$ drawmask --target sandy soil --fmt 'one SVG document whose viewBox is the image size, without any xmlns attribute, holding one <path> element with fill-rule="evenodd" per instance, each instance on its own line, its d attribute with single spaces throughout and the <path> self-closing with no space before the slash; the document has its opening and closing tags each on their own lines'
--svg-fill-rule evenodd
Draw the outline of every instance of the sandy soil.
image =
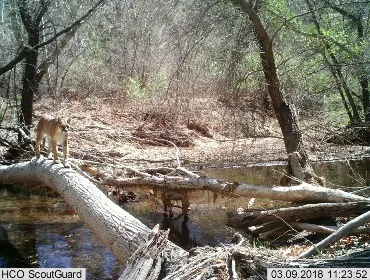
<svg viewBox="0 0 370 280">
<path fill-rule="evenodd" d="M 176 166 L 176 149 L 172 146 L 154 146 L 139 138 L 131 136 L 143 123 L 143 110 L 139 112 L 136 108 L 125 105 L 108 100 L 95 102 L 68 101 L 55 103 L 51 102 L 35 102 L 35 122 L 44 113 L 63 116 L 72 118 L 72 130 L 70 136 L 70 151 L 72 158 L 97 157 L 102 158 L 106 157 L 108 161 L 114 158 L 114 162 L 144 167 L 151 166 Z M 185 123 L 178 122 L 174 130 L 190 138 L 193 144 L 188 147 L 179 147 L 179 157 L 183 165 L 223 166 L 242 165 L 265 162 L 283 161 L 287 158 L 282 137 L 276 132 L 274 137 L 264 137 L 231 139 L 221 134 L 212 127 L 216 127 L 208 121 L 203 123 L 209 128 L 213 138 L 205 137 L 195 131 L 187 129 Z M 303 128 L 305 142 L 310 158 L 315 161 L 358 158 L 370 154 L 366 147 L 356 146 L 341 146 L 330 144 L 317 140 L 318 136 L 313 137 L 312 130 Z M 145 125 L 149 127 L 154 120 L 149 120 Z M 162 127 L 156 127 L 158 131 Z"/>
</svg>

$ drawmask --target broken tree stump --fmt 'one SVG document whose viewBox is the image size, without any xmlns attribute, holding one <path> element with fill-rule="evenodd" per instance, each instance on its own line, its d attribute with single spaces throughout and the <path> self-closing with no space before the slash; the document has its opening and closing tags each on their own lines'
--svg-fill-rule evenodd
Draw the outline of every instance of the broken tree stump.
<svg viewBox="0 0 370 280">
<path fill-rule="evenodd" d="M 141 245 L 129 259 L 127 263 L 126 269 L 119 279 L 120 280 L 139 280 L 143 279 L 150 280 L 157 280 L 161 271 L 162 263 L 165 261 L 163 256 L 165 247 L 167 246 L 167 241 L 169 232 L 169 228 L 167 231 L 159 231 L 159 225 L 156 225 L 149 236 L 149 240 L 145 243 Z"/>
</svg>

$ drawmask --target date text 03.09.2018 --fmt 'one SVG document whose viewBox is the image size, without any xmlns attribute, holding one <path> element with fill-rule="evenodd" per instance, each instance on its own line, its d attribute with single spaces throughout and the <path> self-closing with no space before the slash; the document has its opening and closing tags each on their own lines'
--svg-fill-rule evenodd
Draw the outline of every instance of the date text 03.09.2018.
<svg viewBox="0 0 370 280">
<path fill-rule="evenodd" d="M 267 268 L 267 280 L 317 280 L 328 280 L 359 279 L 370 279 L 370 268 Z"/>
</svg>

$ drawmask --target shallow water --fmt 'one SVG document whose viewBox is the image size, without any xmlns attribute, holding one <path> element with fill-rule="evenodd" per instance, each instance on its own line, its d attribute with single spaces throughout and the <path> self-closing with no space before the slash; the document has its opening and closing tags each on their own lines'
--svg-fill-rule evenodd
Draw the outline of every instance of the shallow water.
<svg viewBox="0 0 370 280">
<path fill-rule="evenodd" d="M 324 176 L 329 187 L 357 187 L 369 185 L 370 179 L 370 158 L 359 161 L 340 161 L 320 163 L 314 163 L 312 166 L 316 174 L 320 176 Z M 269 186 L 278 185 L 285 167 L 282 163 L 273 165 L 265 164 L 236 168 L 207 168 L 203 170 L 207 176 L 232 182 L 234 181 L 252 184 L 255 185 L 264 185 Z"/>
<path fill-rule="evenodd" d="M 0 186 L 0 267 L 86 267 L 88 279 L 117 279 L 124 268 L 122 264 L 118 264 L 111 252 L 96 239 L 90 230 L 83 225 L 59 196 L 51 196 L 43 191 L 25 191 L 22 187 Z M 188 222 L 183 224 L 183 218 L 169 220 L 164 217 L 161 209 L 154 209 L 151 201 L 142 199 L 140 203 L 124 204 L 124 208 L 152 229 L 158 223 L 164 228 L 170 228 L 170 239 L 185 249 L 189 249 L 195 246 L 208 245 L 214 246 L 221 242 L 228 243 L 232 240 L 233 230 L 226 227 L 226 212 L 234 211 L 239 207 L 246 208 L 249 200 L 244 198 L 223 198 L 219 197 L 215 200 L 213 194 L 206 192 L 196 192 L 191 195 L 191 208 Z M 313 165 L 316 173 L 327 178 L 328 185 L 335 187 L 342 186 L 353 188 L 369 185 L 370 179 L 370 160 L 346 162 L 333 162 Z M 237 181 L 250 184 L 271 186 L 278 184 L 284 165 L 262 165 L 237 168 L 226 168 L 222 169 L 206 168 L 202 170 L 207 176 L 231 182 Z M 253 207 L 268 207 L 279 202 L 258 199 Z M 9 241 L 2 241 L 6 231 Z"/>
<path fill-rule="evenodd" d="M 72 213 L 61 197 L 57 196 L 51 197 L 42 192 L 23 191 L 20 187 L 0 186 L 0 267 L 39 267 L 44 268 L 87 267 L 87 279 L 117 279 L 123 270 L 122 265 L 117 263 L 111 252 L 96 239 L 91 231 L 78 221 L 78 217 Z"/>
</svg>

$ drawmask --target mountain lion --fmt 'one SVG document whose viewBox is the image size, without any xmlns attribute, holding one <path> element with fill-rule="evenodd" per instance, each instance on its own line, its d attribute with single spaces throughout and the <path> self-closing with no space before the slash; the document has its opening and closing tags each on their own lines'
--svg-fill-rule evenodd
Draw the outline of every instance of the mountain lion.
<svg viewBox="0 0 370 280">
<path fill-rule="evenodd" d="M 70 167 L 68 160 L 68 134 L 70 126 L 70 118 L 66 122 L 60 117 L 54 118 L 47 115 L 43 115 L 40 119 L 37 126 L 36 147 L 36 158 L 40 158 L 40 145 L 42 140 L 41 152 L 44 149 L 46 137 L 48 138 L 49 144 L 47 153 L 47 157 L 49 157 L 51 147 L 53 154 L 55 163 L 60 163 L 58 155 L 57 144 L 60 143 L 62 144 L 63 155 L 64 159 L 64 167 Z"/>
</svg>

